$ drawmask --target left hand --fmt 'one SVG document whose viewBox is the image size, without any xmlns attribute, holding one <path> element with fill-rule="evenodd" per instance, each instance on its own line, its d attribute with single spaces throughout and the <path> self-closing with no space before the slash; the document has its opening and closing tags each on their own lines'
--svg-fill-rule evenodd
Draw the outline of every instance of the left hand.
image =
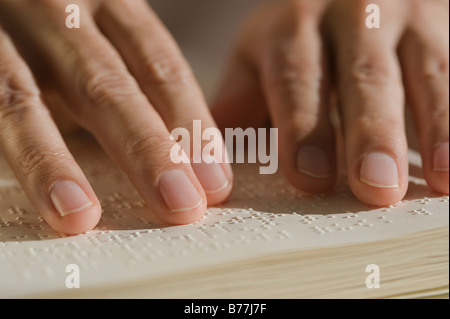
<svg viewBox="0 0 450 319">
<path fill-rule="evenodd" d="M 335 136 L 329 115 L 331 100 L 335 87 L 341 116 L 348 181 L 353 192 L 362 202 L 377 206 L 391 205 L 403 199 L 408 187 L 408 158 L 404 119 L 404 106 L 407 101 L 414 114 L 423 162 L 423 171 L 428 184 L 436 192 L 449 194 L 449 72 L 449 2 L 444 0 L 374 0 L 381 10 L 381 28 L 371 29 L 366 27 L 366 1 L 352 0 L 287 0 L 273 2 L 259 9 L 250 19 L 240 34 L 228 71 L 213 109 L 213 114 L 220 127 L 252 127 L 265 125 L 268 119 L 279 129 L 280 161 L 287 179 L 299 189 L 310 192 L 323 191 L 333 185 L 337 176 Z"/>
</svg>

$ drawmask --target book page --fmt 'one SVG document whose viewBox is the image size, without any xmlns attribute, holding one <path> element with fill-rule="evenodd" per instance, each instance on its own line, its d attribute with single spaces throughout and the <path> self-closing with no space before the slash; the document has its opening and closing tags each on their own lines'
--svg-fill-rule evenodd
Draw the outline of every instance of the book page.
<svg viewBox="0 0 450 319">
<path fill-rule="evenodd" d="M 393 206 L 381 208 L 371 207 L 361 203 L 354 197 L 343 179 L 327 194 L 304 194 L 288 184 L 280 172 L 273 175 L 259 175 L 257 165 L 234 164 L 235 186 L 231 198 L 222 205 L 209 208 L 203 220 L 191 225 L 170 227 L 161 223 L 145 205 L 127 179 L 88 135 L 68 139 L 68 146 L 87 176 L 100 200 L 104 211 L 100 222 L 94 230 L 78 236 L 64 236 L 53 231 L 42 219 L 26 198 L 4 159 L 0 156 L 0 297 L 24 297 L 66 290 L 66 265 L 75 264 L 80 268 L 82 288 L 114 285 L 166 275 L 176 272 L 284 252 L 331 247 L 383 240 L 426 230 L 448 226 L 449 198 L 431 192 L 422 177 L 419 154 L 410 151 L 410 181 L 409 190 L 404 200 Z"/>
</svg>

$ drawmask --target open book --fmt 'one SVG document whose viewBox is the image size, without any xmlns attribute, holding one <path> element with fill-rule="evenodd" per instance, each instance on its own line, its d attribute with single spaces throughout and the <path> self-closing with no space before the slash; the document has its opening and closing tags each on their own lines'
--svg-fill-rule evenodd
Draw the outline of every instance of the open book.
<svg viewBox="0 0 450 319">
<path fill-rule="evenodd" d="M 53 297 L 122 298 L 370 298 L 421 297 L 447 296 L 448 292 L 449 252 L 449 198 L 431 193 L 421 175 L 418 153 L 410 152 L 410 190 L 402 202 L 390 207 L 375 208 L 362 204 L 351 193 L 345 183 L 341 182 L 328 194 L 311 195 L 303 194 L 287 184 L 281 173 L 274 175 L 259 175 L 256 165 L 235 165 L 235 188 L 230 199 L 221 206 L 211 207 L 202 221 L 192 225 L 169 227 L 158 221 L 144 204 L 124 175 L 118 171 L 101 149 L 87 136 L 67 141 L 70 148 L 91 182 L 104 207 L 103 217 L 95 230 L 76 236 L 63 236 L 51 230 L 29 203 L 4 160 L 0 156 L 0 298 Z M 68 288 L 67 281 L 73 273 L 66 271 L 69 264 L 78 267 L 79 288 Z"/>
</svg>

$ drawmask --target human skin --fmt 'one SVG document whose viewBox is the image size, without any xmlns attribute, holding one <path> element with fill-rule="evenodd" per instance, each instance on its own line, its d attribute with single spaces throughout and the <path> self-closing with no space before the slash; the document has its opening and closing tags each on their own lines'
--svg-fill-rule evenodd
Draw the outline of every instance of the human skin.
<svg viewBox="0 0 450 319">
<path fill-rule="evenodd" d="M 140 0 L 90 1 L 76 1 L 80 9 L 81 29 L 66 28 L 66 7 L 72 1 L 60 0 L 0 0 L 0 18 L 10 37 L 0 29 L 0 147 L 28 198 L 49 225 L 57 231 L 68 234 L 83 233 L 95 227 L 101 215 L 100 203 L 85 176 L 68 150 L 58 129 L 50 114 L 66 113 L 78 125 L 92 133 L 108 154 L 127 175 L 149 207 L 163 221 L 169 224 L 188 224 L 201 219 L 208 204 L 216 204 L 228 198 L 232 188 L 233 177 L 230 165 L 221 159 L 222 163 L 176 164 L 170 161 L 170 151 L 175 142 L 169 138 L 173 128 L 184 127 L 191 132 L 193 120 L 201 120 L 203 129 L 216 126 L 200 89 L 188 64 L 171 36 L 145 1 Z"/>
<path fill-rule="evenodd" d="M 30 201 L 54 230 L 70 234 L 82 233 L 96 226 L 102 210 L 96 195 L 65 145 L 58 128 L 49 114 L 65 113 L 81 127 L 92 133 L 109 155 L 128 176 L 147 204 L 160 219 L 170 224 L 188 224 L 203 217 L 207 204 L 213 205 L 224 201 L 231 193 L 233 177 L 229 164 L 175 164 L 168 159 L 173 142 L 168 137 L 173 128 L 184 127 L 191 132 L 193 120 L 201 120 L 203 129 L 216 126 L 192 73 L 173 39 L 145 2 L 141 0 L 76 1 L 81 9 L 81 29 L 67 29 L 64 24 L 65 8 L 71 1 L 51 0 L 0 0 L 0 18 L 21 55 L 5 32 L 0 31 L 0 147 Z M 341 118 L 349 186 L 362 202 L 378 206 L 390 205 L 401 200 L 407 191 L 408 165 L 403 113 L 406 100 L 412 108 L 420 141 L 425 178 L 435 192 L 448 194 L 448 2 L 441 0 L 418 0 L 370 1 L 380 6 L 382 14 L 381 29 L 369 30 L 365 25 L 367 0 L 291 0 L 274 2 L 257 10 L 240 33 L 228 71 L 213 107 L 213 115 L 220 127 L 263 127 L 269 120 L 279 129 L 280 161 L 287 178 L 295 187 L 308 192 L 325 191 L 335 183 L 337 173 L 335 133 L 329 115 L 333 99 L 337 99 Z"/>
<path fill-rule="evenodd" d="M 444 0 L 285 0 L 266 3 L 251 15 L 239 34 L 222 83 L 214 103 L 212 112 L 220 128 L 233 127 L 262 127 L 269 122 L 279 129 L 280 162 L 286 177 L 292 185 L 306 192 L 325 191 L 334 185 L 338 172 L 336 162 L 340 150 L 344 155 L 348 183 L 355 196 L 365 203 L 376 206 L 387 206 L 401 201 L 408 189 L 408 148 L 404 118 L 405 104 L 410 107 L 414 117 L 423 163 L 423 173 L 430 188 L 438 193 L 449 194 L 449 116 L 449 2 Z M 381 28 L 374 29 L 366 28 L 366 7 L 370 4 L 378 4 L 381 15 Z M 330 113 L 335 108 L 340 116 L 340 126 L 332 125 Z M 341 132 L 343 137 L 343 150 L 336 146 L 336 132 Z"/>
</svg>

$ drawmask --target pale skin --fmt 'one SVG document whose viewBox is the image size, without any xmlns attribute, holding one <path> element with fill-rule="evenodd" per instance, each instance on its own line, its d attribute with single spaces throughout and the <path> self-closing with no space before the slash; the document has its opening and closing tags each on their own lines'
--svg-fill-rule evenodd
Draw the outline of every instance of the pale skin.
<svg viewBox="0 0 450 319">
<path fill-rule="evenodd" d="M 407 101 L 414 114 L 423 162 L 423 171 L 430 188 L 438 193 L 448 194 L 448 0 L 418 0 L 370 1 L 379 5 L 383 13 L 381 28 L 374 31 L 365 27 L 367 1 L 355 0 L 302 0 L 276 1 L 257 10 L 242 29 L 226 75 L 211 114 L 191 70 L 173 39 L 148 5 L 142 0 L 76 1 L 81 10 L 82 28 L 75 31 L 64 26 L 65 7 L 71 1 L 51 0 L 0 0 L 0 16 L 9 35 L 0 28 L 0 147 L 30 201 L 49 225 L 59 232 L 70 234 L 82 233 L 96 227 L 102 209 L 91 186 L 65 145 L 58 126 L 49 114 L 67 113 L 75 123 L 91 133 L 110 156 L 127 175 L 146 203 L 161 220 L 169 224 L 188 224 L 201 219 L 207 206 L 224 202 L 232 192 L 233 177 L 230 164 L 173 164 L 168 157 L 174 142 L 168 138 L 171 130 L 178 127 L 192 128 L 192 120 L 201 120 L 203 129 L 212 127 L 264 127 L 269 120 L 279 129 L 280 161 L 288 181 L 301 190 L 309 192 L 321 192 L 332 187 L 336 179 L 336 150 L 334 132 L 329 116 L 332 97 L 336 98 L 341 116 L 348 181 L 355 196 L 367 204 L 378 206 L 394 204 L 404 197 L 408 184 L 407 142 L 404 131 L 403 107 Z M 41 58 L 37 64 L 32 56 Z"/>
</svg>

